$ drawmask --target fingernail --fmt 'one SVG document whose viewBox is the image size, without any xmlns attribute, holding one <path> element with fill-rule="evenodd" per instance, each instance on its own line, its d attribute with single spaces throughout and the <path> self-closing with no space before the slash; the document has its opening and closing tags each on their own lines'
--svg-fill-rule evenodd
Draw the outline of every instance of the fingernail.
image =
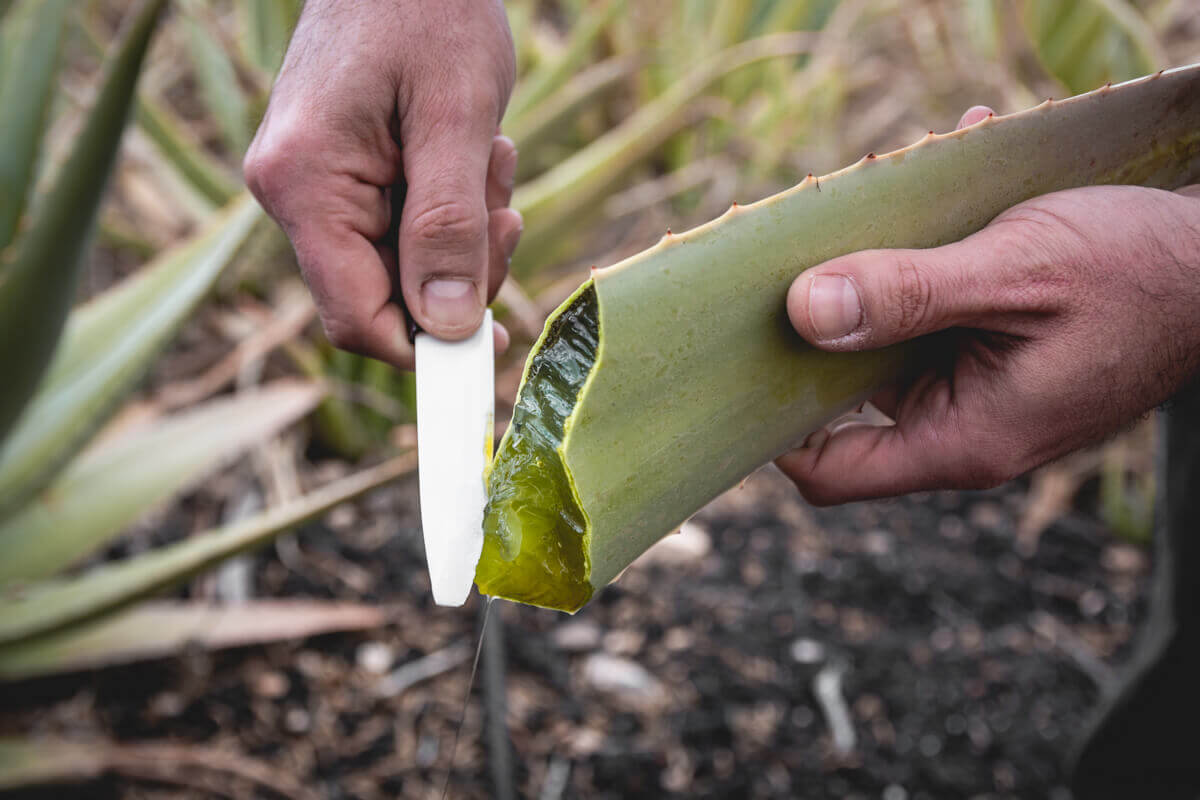
<svg viewBox="0 0 1200 800">
<path fill-rule="evenodd" d="M 448 328 L 460 328 L 477 319 L 481 311 L 480 299 L 472 281 L 452 279 L 433 279 L 424 284 L 422 288 L 422 303 L 427 320 L 437 326 Z"/>
<path fill-rule="evenodd" d="M 505 187 L 513 187 L 518 160 L 518 152 L 514 149 L 509 152 L 508 156 L 503 158 L 497 166 L 497 178 Z"/>
<path fill-rule="evenodd" d="M 504 239 L 502 243 L 504 252 L 510 261 L 519 242 L 523 229 L 523 224 L 516 227 L 509 230 L 504 234 Z"/>
<path fill-rule="evenodd" d="M 847 335 L 859 327 L 862 319 L 862 309 L 857 289 L 849 279 L 840 275 L 821 275 L 812 279 L 809 290 L 809 313 L 814 328 L 820 340 L 834 340 Z"/>
</svg>

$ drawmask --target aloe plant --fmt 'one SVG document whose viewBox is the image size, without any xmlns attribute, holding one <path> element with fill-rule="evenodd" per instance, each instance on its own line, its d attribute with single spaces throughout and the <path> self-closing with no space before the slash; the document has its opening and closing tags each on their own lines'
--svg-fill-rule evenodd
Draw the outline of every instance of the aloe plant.
<svg viewBox="0 0 1200 800">
<path fill-rule="evenodd" d="M 848 252 L 872 248 L 926 248 L 955 241 L 981 228 L 1002 211 L 1036 195 L 1083 185 L 1130 183 L 1170 188 L 1200 177 L 1200 64 L 984 121 L 955 133 L 928 136 L 911 146 L 880 157 L 869 155 L 854 165 L 745 207 L 733 207 L 718 219 L 682 235 L 670 235 L 643 253 L 594 274 L 550 319 L 527 363 L 513 418 L 490 473 L 484 547 L 476 582 L 483 593 L 574 612 L 653 543 L 758 466 L 803 441 L 807 434 L 870 395 L 920 353 L 919 343 L 854 354 L 832 354 L 807 346 L 788 325 L 784 299 L 790 283 L 802 270 Z"/>
<path fill-rule="evenodd" d="M 83 248 L 116 152 L 144 55 L 165 0 L 147 0 L 133 16 L 121 42 L 109 58 L 98 96 L 72 151 L 59 170 L 53 186 L 38 204 L 37 212 L 11 244 L 0 240 L 0 249 L 7 245 L 0 263 L 0 367 L 6 376 L 6 389 L 0 396 L 0 439 L 8 431 L 34 391 L 44 371 L 67 316 Z M 6 106 L 10 95 L 40 94 L 54 89 L 55 60 L 39 61 L 39 72 L 26 77 L 20 69 L 5 77 L 4 94 L 0 99 Z M 33 141 L 18 124 L 0 140 L 0 153 L 16 147 L 17 160 L 34 157 L 40 136 L 35 128 Z M 32 188 L 32 172 L 23 172 L 21 185 L 6 180 L 4 195 L 26 197 Z M 48 18 L 34 28 L 37 39 L 45 26 L 61 26 L 61 19 Z"/>
</svg>

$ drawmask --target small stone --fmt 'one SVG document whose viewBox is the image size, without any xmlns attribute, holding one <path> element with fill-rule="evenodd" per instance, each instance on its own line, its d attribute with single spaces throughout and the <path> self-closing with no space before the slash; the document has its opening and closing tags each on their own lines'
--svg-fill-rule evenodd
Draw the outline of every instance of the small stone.
<svg viewBox="0 0 1200 800">
<path fill-rule="evenodd" d="M 863 535 L 862 547 L 865 552 L 871 555 L 878 556 L 882 556 L 890 554 L 893 549 L 893 537 L 889 532 L 882 530 L 872 530 Z"/>
<path fill-rule="evenodd" d="M 643 565 L 659 564 L 671 566 L 697 562 L 712 551 L 711 535 L 697 523 L 690 521 L 681 525 L 677 533 L 664 537 L 639 558 L 636 563 Z"/>
<path fill-rule="evenodd" d="M 891 784 L 884 788 L 881 796 L 882 800 L 908 800 L 908 793 L 905 788 L 897 784 Z"/>
<path fill-rule="evenodd" d="M 286 695 L 290 687 L 290 682 L 284 673 L 272 670 L 259 673 L 253 682 L 253 689 L 256 695 L 270 699 L 277 699 Z"/>
<path fill-rule="evenodd" d="M 614 630 L 604 635 L 603 640 L 604 650 L 615 655 L 633 655 L 640 651 L 645 640 L 645 634 L 637 630 L 623 629 L 621 630 Z"/>
<path fill-rule="evenodd" d="M 813 665 L 821 663 L 825 660 L 826 650 L 824 645 L 820 642 L 810 638 L 798 638 L 792 644 L 790 650 L 793 660 L 800 664 Z"/>
<path fill-rule="evenodd" d="M 582 652 L 596 649 L 601 644 L 602 634 L 600 628 L 594 623 L 588 621 L 580 620 L 566 623 L 558 626 L 551 635 L 556 647 L 565 652 Z"/>
<path fill-rule="evenodd" d="M 930 637 L 930 643 L 933 649 L 938 652 L 945 652 L 949 650 L 954 646 L 956 637 L 952 629 L 944 626 L 940 626 L 933 631 Z"/>
<path fill-rule="evenodd" d="M 642 701 L 656 702 L 664 699 L 664 690 L 659 681 L 639 664 L 631 660 L 602 653 L 594 653 L 588 657 L 584 665 L 584 679 L 596 690 L 626 695 Z"/>
<path fill-rule="evenodd" d="M 694 644 L 694 636 L 689 629 L 678 625 L 667 630 L 663 638 L 663 645 L 670 651 L 676 652 L 689 649 Z"/>
<path fill-rule="evenodd" d="M 287 711 L 284 718 L 284 727 L 289 733 L 296 734 L 301 734 L 307 732 L 311 725 L 311 718 L 308 712 L 300 708 L 292 708 Z"/>
<path fill-rule="evenodd" d="M 375 641 L 370 641 L 362 644 L 358 649 L 356 655 L 357 664 L 368 673 L 375 675 L 383 675 L 393 666 L 395 655 L 391 647 L 384 643 Z"/>
<path fill-rule="evenodd" d="M 1007 516 L 1002 506 L 993 502 L 979 502 L 971 507 L 969 515 L 970 522 L 977 527 L 992 532 L 1000 532 L 1006 527 Z"/>
<path fill-rule="evenodd" d="M 1147 569 L 1148 563 L 1147 557 L 1143 551 L 1129 545 L 1118 544 L 1107 547 L 1102 553 L 1101 562 L 1105 569 L 1112 572 L 1125 573 L 1138 573 L 1143 572 Z"/>
<path fill-rule="evenodd" d="M 1081 613 L 1085 616 L 1091 618 L 1097 617 L 1106 607 L 1107 601 L 1103 593 L 1095 589 L 1088 589 L 1081 594 L 1078 603 Z"/>
</svg>

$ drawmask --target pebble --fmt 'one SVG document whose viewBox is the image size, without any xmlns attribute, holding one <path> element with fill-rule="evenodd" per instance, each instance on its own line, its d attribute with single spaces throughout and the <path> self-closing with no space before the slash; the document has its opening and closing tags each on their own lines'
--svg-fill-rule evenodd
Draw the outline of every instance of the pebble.
<svg viewBox="0 0 1200 800">
<path fill-rule="evenodd" d="M 566 623 L 558 626 L 551 635 L 556 647 L 565 652 L 582 652 L 595 649 L 600 645 L 602 638 L 601 629 L 594 623 L 588 621 L 580 620 Z"/>
<path fill-rule="evenodd" d="M 641 665 L 631 660 L 602 653 L 594 653 L 588 657 L 584 665 L 584 678 L 589 685 L 600 691 L 629 695 L 645 701 L 657 701 L 663 699 L 665 694 L 661 683 Z"/>
<path fill-rule="evenodd" d="M 368 673 L 375 675 L 383 675 L 391 668 L 395 660 L 395 654 L 391 647 L 384 643 L 375 641 L 364 642 L 357 650 L 356 655 L 357 664 Z"/>
<path fill-rule="evenodd" d="M 809 665 L 821 663 L 825 659 L 826 651 L 824 645 L 820 642 L 810 638 L 798 638 L 791 645 L 791 656 L 797 663 Z"/>
<path fill-rule="evenodd" d="M 712 542 L 710 534 L 696 522 L 689 521 L 681 525 L 677 533 L 666 536 L 654 545 L 636 561 L 641 565 L 658 564 L 672 566 L 697 562 L 710 553 L 712 549 Z"/>
</svg>

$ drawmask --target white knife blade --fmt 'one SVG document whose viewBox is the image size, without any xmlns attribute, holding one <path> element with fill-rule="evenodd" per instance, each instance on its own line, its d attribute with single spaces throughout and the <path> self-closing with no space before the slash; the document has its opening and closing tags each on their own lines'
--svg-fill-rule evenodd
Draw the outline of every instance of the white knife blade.
<svg viewBox="0 0 1200 800">
<path fill-rule="evenodd" d="M 425 333 L 418 333 L 415 339 L 419 489 L 422 527 L 434 601 L 439 605 L 461 606 L 469 595 L 483 543 L 483 515 L 486 502 L 485 472 L 492 456 L 494 421 L 494 364 L 492 314 L 487 310 L 480 328 L 470 338 L 457 342 L 445 342 Z"/>
</svg>

